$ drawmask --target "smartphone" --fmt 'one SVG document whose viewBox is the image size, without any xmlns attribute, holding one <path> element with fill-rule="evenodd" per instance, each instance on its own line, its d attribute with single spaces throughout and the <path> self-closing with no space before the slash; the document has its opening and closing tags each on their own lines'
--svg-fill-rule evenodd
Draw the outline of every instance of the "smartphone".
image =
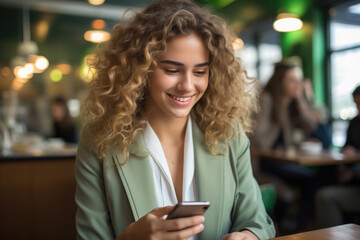
<svg viewBox="0 0 360 240">
<path fill-rule="evenodd" d="M 210 202 L 206 201 L 184 201 L 177 204 L 167 217 L 166 219 L 172 219 L 177 218 L 194 216 L 199 215 L 203 215 L 210 206 Z"/>
</svg>

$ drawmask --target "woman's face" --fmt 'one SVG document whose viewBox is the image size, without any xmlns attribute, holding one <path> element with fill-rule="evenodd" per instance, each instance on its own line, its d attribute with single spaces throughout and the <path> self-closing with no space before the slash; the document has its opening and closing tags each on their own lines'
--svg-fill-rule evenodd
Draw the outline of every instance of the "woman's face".
<svg viewBox="0 0 360 240">
<path fill-rule="evenodd" d="M 157 59 L 157 66 L 155 66 L 150 77 L 149 93 L 147 101 L 147 107 L 150 108 L 152 117 L 171 118 L 187 118 L 192 108 L 199 100 L 207 89 L 209 76 L 209 52 L 199 36 L 193 34 L 189 35 L 181 35 L 174 38 L 168 42 L 166 52 Z"/>
<path fill-rule="evenodd" d="M 61 105 L 60 104 L 52 103 L 51 106 L 51 113 L 52 117 L 55 122 L 59 122 L 63 120 L 65 116 L 66 112 L 65 113 L 65 108 Z"/>
<path fill-rule="evenodd" d="M 300 94 L 302 90 L 301 85 L 302 87 L 302 74 L 300 69 L 296 68 L 292 68 L 288 70 L 287 70 L 284 76 L 283 86 L 284 88 L 284 93 L 286 97 L 291 98 L 295 98 Z"/>
</svg>

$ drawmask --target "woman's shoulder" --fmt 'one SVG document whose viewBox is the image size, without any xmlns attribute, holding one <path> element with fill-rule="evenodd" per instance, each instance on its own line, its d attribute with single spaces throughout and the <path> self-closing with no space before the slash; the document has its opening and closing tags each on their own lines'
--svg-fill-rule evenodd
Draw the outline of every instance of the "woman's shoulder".
<svg viewBox="0 0 360 240">
<path fill-rule="evenodd" d="M 80 133 L 80 137 L 78 147 L 78 156 L 80 151 L 80 153 L 86 153 L 87 155 L 91 155 L 96 157 L 96 159 L 98 155 L 96 152 L 95 139 L 99 137 L 100 136 L 96 135 L 94 130 L 87 126 L 84 126 L 81 131 Z M 109 147 L 109 149 L 112 149 L 112 147 Z M 107 151 L 108 152 L 111 150 Z"/>
<path fill-rule="evenodd" d="M 86 126 L 85 126 L 81 129 L 80 134 L 79 146 L 80 145 L 91 146 L 93 143 L 93 139 L 95 138 L 95 134 L 93 130 Z"/>
<path fill-rule="evenodd" d="M 244 130 L 240 122 L 236 122 L 233 126 L 233 133 L 231 137 L 223 142 L 218 143 L 215 147 L 215 151 L 220 153 L 224 153 L 224 149 L 226 153 L 226 151 L 237 152 L 244 152 L 249 146 L 249 139 Z M 205 135 L 203 131 L 201 130 L 196 121 L 192 121 L 192 129 L 194 138 L 196 141 L 200 141 L 205 146 L 203 147 L 207 147 L 204 141 L 203 140 L 205 139 Z"/>
<path fill-rule="evenodd" d="M 226 144 L 230 149 L 236 150 L 241 152 L 245 151 L 248 147 L 249 143 L 249 139 L 243 128 L 239 122 L 234 128 L 234 132 L 232 138 L 229 139 Z"/>
</svg>

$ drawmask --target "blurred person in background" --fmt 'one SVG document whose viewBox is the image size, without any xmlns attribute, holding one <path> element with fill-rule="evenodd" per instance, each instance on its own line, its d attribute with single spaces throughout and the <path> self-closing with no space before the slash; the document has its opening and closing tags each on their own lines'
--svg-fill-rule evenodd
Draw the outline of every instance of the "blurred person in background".
<svg viewBox="0 0 360 240">
<path fill-rule="evenodd" d="M 306 139 L 316 130 L 319 123 L 311 108 L 306 100 L 304 96 L 303 76 L 300 68 L 282 61 L 276 65 L 272 76 L 262 91 L 260 98 L 261 109 L 256 117 L 257 123 L 253 134 L 251 140 L 252 147 L 266 149 L 282 149 L 286 151 L 294 149 L 297 144 Z M 273 175 L 280 178 L 291 186 L 300 188 L 301 196 L 299 215 L 297 223 L 296 231 L 305 231 L 312 214 L 314 197 L 317 184 L 317 180 L 316 171 L 308 168 L 291 164 L 275 162 L 263 158 L 259 160 L 260 170 L 265 173 Z M 284 201 L 280 198 L 275 207 L 275 216 L 280 226 L 290 204 Z M 300 131 L 301 137 L 298 136 Z"/>
<path fill-rule="evenodd" d="M 257 147 L 272 149 L 280 148 L 285 149 L 289 149 L 299 143 L 298 141 L 308 139 L 318 128 L 319 122 L 323 121 L 320 113 L 315 111 L 309 102 L 313 102 L 311 81 L 307 80 L 303 82 L 303 78 L 301 69 L 295 65 L 284 62 L 276 64 L 274 73 L 262 91 L 260 99 L 261 108 L 260 112 L 257 116 L 257 125 L 252 138 L 252 144 Z M 301 139 L 297 139 L 298 136 L 294 136 L 294 132 L 301 132 Z M 326 141 L 331 141 L 327 139 Z"/>
<path fill-rule="evenodd" d="M 343 165 L 338 168 L 337 177 L 338 184 L 335 186 L 329 186 L 319 190 L 316 196 L 316 219 L 317 227 L 322 228 L 336 226 L 345 223 L 347 214 L 360 214 L 360 164 L 353 164 L 351 165 Z M 360 153 L 360 85 L 355 88 L 352 94 L 358 113 L 350 122 L 347 131 L 347 137 L 345 145 L 342 149 L 342 153 L 348 155 L 352 156 Z"/>
<path fill-rule="evenodd" d="M 332 140 L 330 134 L 329 126 L 328 121 L 328 116 L 327 109 L 324 107 L 320 107 L 315 104 L 313 88 L 313 85 L 311 79 L 307 78 L 306 77 L 303 81 L 303 88 L 304 98 L 310 108 L 311 111 L 317 124 L 316 128 L 309 134 L 309 138 L 315 140 L 319 140 L 322 144 L 323 149 L 329 149 L 332 145 Z"/>
<path fill-rule="evenodd" d="M 354 102 L 355 102 L 357 108 L 358 114 L 351 120 L 350 120 L 347 131 L 347 135 L 345 144 L 342 150 L 342 153 L 349 155 L 353 155 L 360 152 L 360 85 L 355 88 L 355 89 L 352 94 Z"/>
<path fill-rule="evenodd" d="M 55 138 L 59 138 L 63 139 L 66 143 L 77 143 L 78 141 L 78 137 L 77 128 L 70 114 L 67 104 L 66 100 L 62 97 L 57 97 L 53 99 L 52 98 L 50 105 L 50 109 L 51 115 L 53 122 L 53 134 L 51 137 Z"/>
</svg>

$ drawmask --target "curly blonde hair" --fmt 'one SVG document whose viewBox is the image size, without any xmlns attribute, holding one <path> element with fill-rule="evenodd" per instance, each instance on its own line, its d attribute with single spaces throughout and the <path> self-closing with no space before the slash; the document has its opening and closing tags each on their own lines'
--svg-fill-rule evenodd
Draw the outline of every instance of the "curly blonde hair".
<svg viewBox="0 0 360 240">
<path fill-rule="evenodd" d="M 197 34 L 209 49 L 209 58 L 210 76 L 207 90 L 191 111 L 193 117 L 205 135 L 205 141 L 210 151 L 216 154 L 216 145 L 223 144 L 237 132 L 239 123 L 246 133 L 251 131 L 251 112 L 257 109 L 257 95 L 254 91 L 254 81 L 248 78 L 246 72 L 241 66 L 240 60 L 235 57 L 232 43 L 236 38 L 224 21 L 193 3 L 185 0 L 164 0 L 151 4 L 127 23 L 120 23 L 114 27 L 111 38 L 101 51 L 93 65 L 96 70 L 95 76 L 89 84 L 90 93 L 85 105 L 86 127 L 90 128 L 94 136 L 94 151 L 101 158 L 105 157 L 107 149 L 115 143 L 120 152 L 128 159 L 130 145 L 134 143 L 136 135 L 145 128 L 147 119 L 145 105 L 145 100 L 147 95 L 149 76 L 158 57 L 166 51 L 167 43 L 173 38 L 179 35 Z"/>
</svg>

